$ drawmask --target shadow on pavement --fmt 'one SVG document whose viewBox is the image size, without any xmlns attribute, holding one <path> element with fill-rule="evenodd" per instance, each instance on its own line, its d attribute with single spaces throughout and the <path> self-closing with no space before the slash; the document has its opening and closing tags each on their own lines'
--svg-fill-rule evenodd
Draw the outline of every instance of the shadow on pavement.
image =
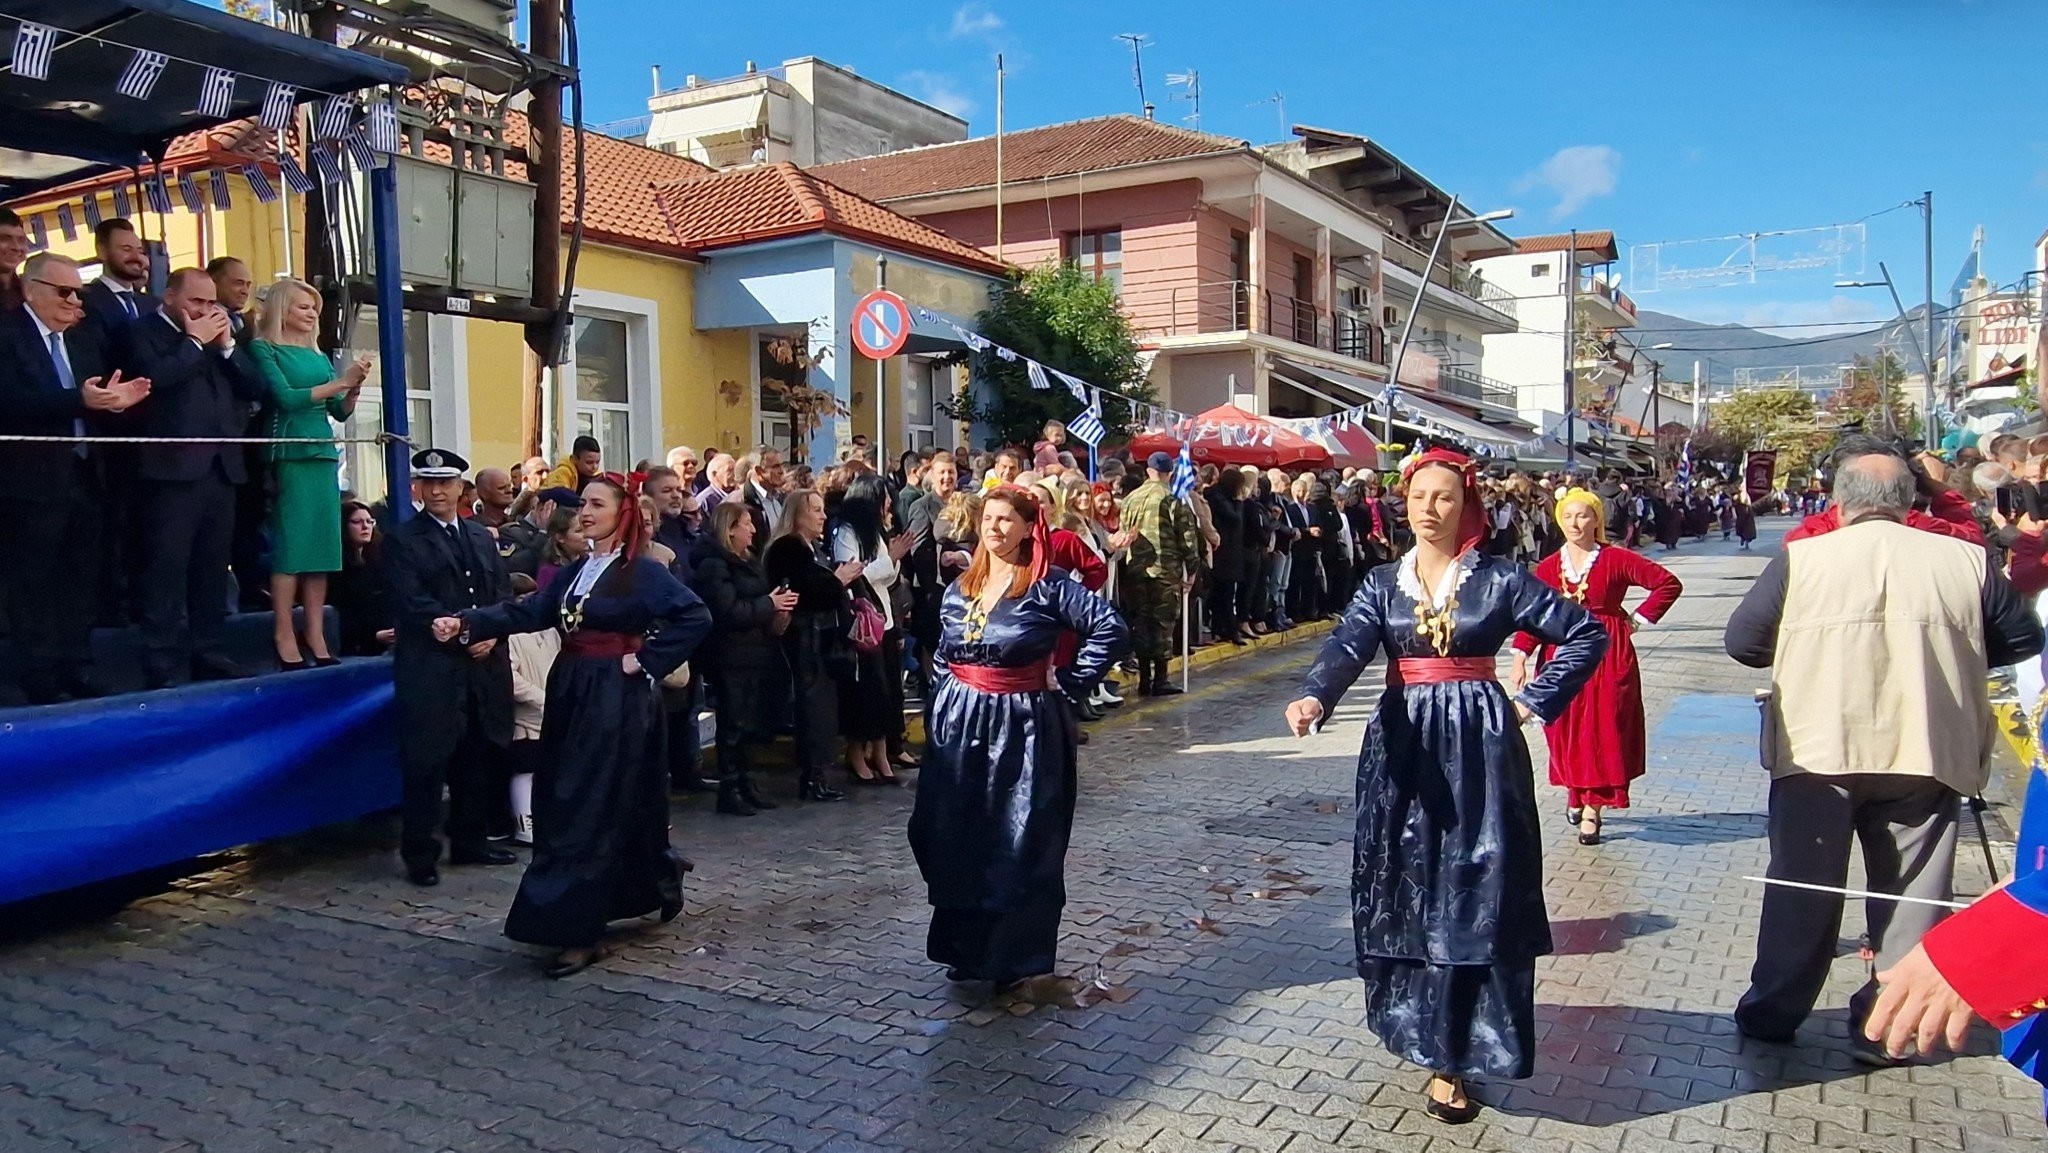
<svg viewBox="0 0 2048 1153">
<path fill-rule="evenodd" d="M 1637 819 L 1621 818 L 1626 822 L 1601 831 L 1603 840 L 1617 842 L 1634 840 L 1657 844 L 1693 846 L 1731 843 L 1764 838 L 1767 833 L 1767 814 L 1756 812 L 1725 812 L 1658 816 Z"/>
<path fill-rule="evenodd" d="M 1678 922 L 1671 916 L 1646 911 L 1611 914 L 1607 916 L 1551 921 L 1554 956 L 1573 956 L 1619 952 L 1630 939 L 1665 932 L 1677 927 Z"/>
</svg>

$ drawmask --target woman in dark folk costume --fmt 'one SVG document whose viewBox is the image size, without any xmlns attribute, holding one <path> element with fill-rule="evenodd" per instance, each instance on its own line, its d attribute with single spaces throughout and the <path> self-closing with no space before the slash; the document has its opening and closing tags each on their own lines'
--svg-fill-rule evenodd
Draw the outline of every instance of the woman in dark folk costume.
<svg viewBox="0 0 2048 1153">
<path fill-rule="evenodd" d="M 981 510 L 980 545 L 969 568 L 944 594 L 927 744 L 908 836 L 934 906 L 928 957 L 949 967 L 950 980 L 1008 983 L 1053 972 L 1065 891 L 1063 869 L 1077 795 L 1076 721 L 1061 693 L 1083 700 L 1128 647 L 1126 626 L 1108 603 L 1050 564 L 1051 526 L 1034 495 L 1005 484 L 985 494 Z M 1079 637 L 1073 660 L 1054 671 L 1050 662 L 1063 632 Z"/>
<path fill-rule="evenodd" d="M 1604 509 L 1598 495 L 1574 488 L 1558 499 L 1554 517 L 1565 535 L 1565 547 L 1533 568 L 1536 578 L 1590 611 L 1604 628 L 1610 640 L 1597 672 L 1547 730 L 1550 782 L 1568 788 L 1567 820 L 1579 827 L 1579 842 L 1590 845 L 1599 843 L 1602 809 L 1629 807 L 1629 783 L 1646 772 L 1646 737 L 1640 671 L 1631 634 L 1660 620 L 1684 590 L 1678 578 L 1662 566 L 1631 551 L 1607 545 Z M 1551 655 L 1533 636 L 1518 635 L 1510 687 L 1526 685 L 1529 654 L 1537 654 L 1540 663 Z M 1637 587 L 1650 594 L 1632 614 L 1623 603 L 1626 594 Z"/>
<path fill-rule="evenodd" d="M 584 486 L 579 516 L 591 549 L 585 557 L 563 568 L 545 588 L 528 598 L 436 620 L 436 638 L 480 640 L 556 627 L 564 634 L 562 648 L 548 678 L 540 763 L 534 785 L 534 853 L 505 924 L 508 938 L 562 950 L 545 972 L 551 977 L 568 977 L 604 957 L 601 941 L 607 922 L 659 911 L 664 922 L 681 913 L 683 860 L 670 845 L 665 720 L 658 683 L 686 661 L 713 626 L 705 605 L 658 562 L 638 554 L 642 537 L 638 507 L 621 478 L 605 475 Z"/>
<path fill-rule="evenodd" d="M 1534 963 L 1552 947 L 1541 884 L 1541 841 L 1530 759 L 1519 724 L 1531 716 L 1554 720 L 1597 666 L 1608 639 L 1595 619 L 1511 562 L 1485 556 L 1486 517 L 1472 462 L 1454 451 L 1434 450 L 1417 457 L 1407 470 L 1407 514 L 1418 544 L 1402 561 L 1371 572 L 1310 669 L 1302 698 L 1287 707 L 1287 722 L 1298 737 L 1322 722 L 1376 654 L 1389 656 L 1388 686 L 1366 731 L 1357 772 L 1353 906 L 1358 967 L 1367 989 L 1367 1023 L 1394 1054 L 1431 1070 L 1425 1109 L 1438 1120 L 1462 1124 L 1478 1112 L 1463 1083 L 1470 1077 L 1528 1078 L 1535 1057 Z M 1495 678 L 1495 657 L 1521 631 L 1558 647 L 1540 676 L 1511 698 Z"/>
</svg>

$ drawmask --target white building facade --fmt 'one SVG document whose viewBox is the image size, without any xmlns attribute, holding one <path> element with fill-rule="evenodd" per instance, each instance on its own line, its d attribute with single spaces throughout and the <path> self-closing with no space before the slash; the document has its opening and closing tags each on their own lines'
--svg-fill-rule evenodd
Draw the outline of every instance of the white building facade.
<svg viewBox="0 0 2048 1153">
<path fill-rule="evenodd" d="M 646 145 L 722 169 L 761 163 L 794 163 L 802 168 L 967 138 L 967 121 L 832 63 L 806 56 L 765 71 L 748 62 L 746 71 L 735 77 L 706 81 L 690 75 L 682 87 L 660 91 L 650 99 Z"/>
</svg>

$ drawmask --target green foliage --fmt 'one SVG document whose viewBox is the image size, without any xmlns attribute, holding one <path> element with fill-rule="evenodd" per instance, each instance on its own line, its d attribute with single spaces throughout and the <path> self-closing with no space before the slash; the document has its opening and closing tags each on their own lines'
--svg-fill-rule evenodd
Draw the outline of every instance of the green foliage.
<svg viewBox="0 0 2048 1153">
<path fill-rule="evenodd" d="M 1809 394 L 1796 389 L 1784 388 L 1739 392 L 1726 401 L 1714 406 L 1711 412 L 1712 428 L 1746 448 L 1763 448 L 1779 452 L 1781 468 L 1798 468 L 1811 464 L 1835 440 L 1831 425 Z"/>
<path fill-rule="evenodd" d="M 978 332 L 992 342 L 1102 388 L 1103 420 L 1112 440 L 1129 434 L 1132 403 L 1156 403 L 1138 358 L 1138 343 L 1111 284 L 1095 280 L 1070 264 L 1050 264 L 1027 271 L 1004 289 L 978 318 Z M 1056 380 L 1051 390 L 1032 389 L 1024 363 L 1005 361 L 990 351 L 976 357 L 975 375 L 988 383 L 986 406 L 978 407 L 964 395 L 951 408 L 956 417 L 986 422 L 993 429 L 994 443 L 984 447 L 1035 443 L 1047 419 L 1071 420 L 1083 407 Z"/>
<path fill-rule="evenodd" d="M 1825 411 L 1832 416 L 1836 425 L 1856 425 L 1873 434 L 1913 434 L 1918 423 L 1903 390 L 1905 370 L 1896 357 L 1888 352 L 1874 357 L 1858 355 L 1843 384 L 1825 401 Z"/>
</svg>

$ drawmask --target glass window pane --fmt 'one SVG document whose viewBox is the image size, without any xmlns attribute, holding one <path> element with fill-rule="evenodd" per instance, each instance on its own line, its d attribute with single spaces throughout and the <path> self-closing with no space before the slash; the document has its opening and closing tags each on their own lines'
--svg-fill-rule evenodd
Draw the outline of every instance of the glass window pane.
<svg viewBox="0 0 2048 1153">
<path fill-rule="evenodd" d="M 1106 259 L 1120 259 L 1121 245 L 1121 234 L 1120 229 L 1112 229 L 1099 234 L 1097 238 L 1097 249 L 1104 254 Z"/>
<path fill-rule="evenodd" d="M 627 325 L 621 321 L 603 318 L 578 316 L 575 322 L 574 354 L 577 380 L 577 400 L 624 405 L 630 402 L 630 381 L 627 351 Z"/>
</svg>

